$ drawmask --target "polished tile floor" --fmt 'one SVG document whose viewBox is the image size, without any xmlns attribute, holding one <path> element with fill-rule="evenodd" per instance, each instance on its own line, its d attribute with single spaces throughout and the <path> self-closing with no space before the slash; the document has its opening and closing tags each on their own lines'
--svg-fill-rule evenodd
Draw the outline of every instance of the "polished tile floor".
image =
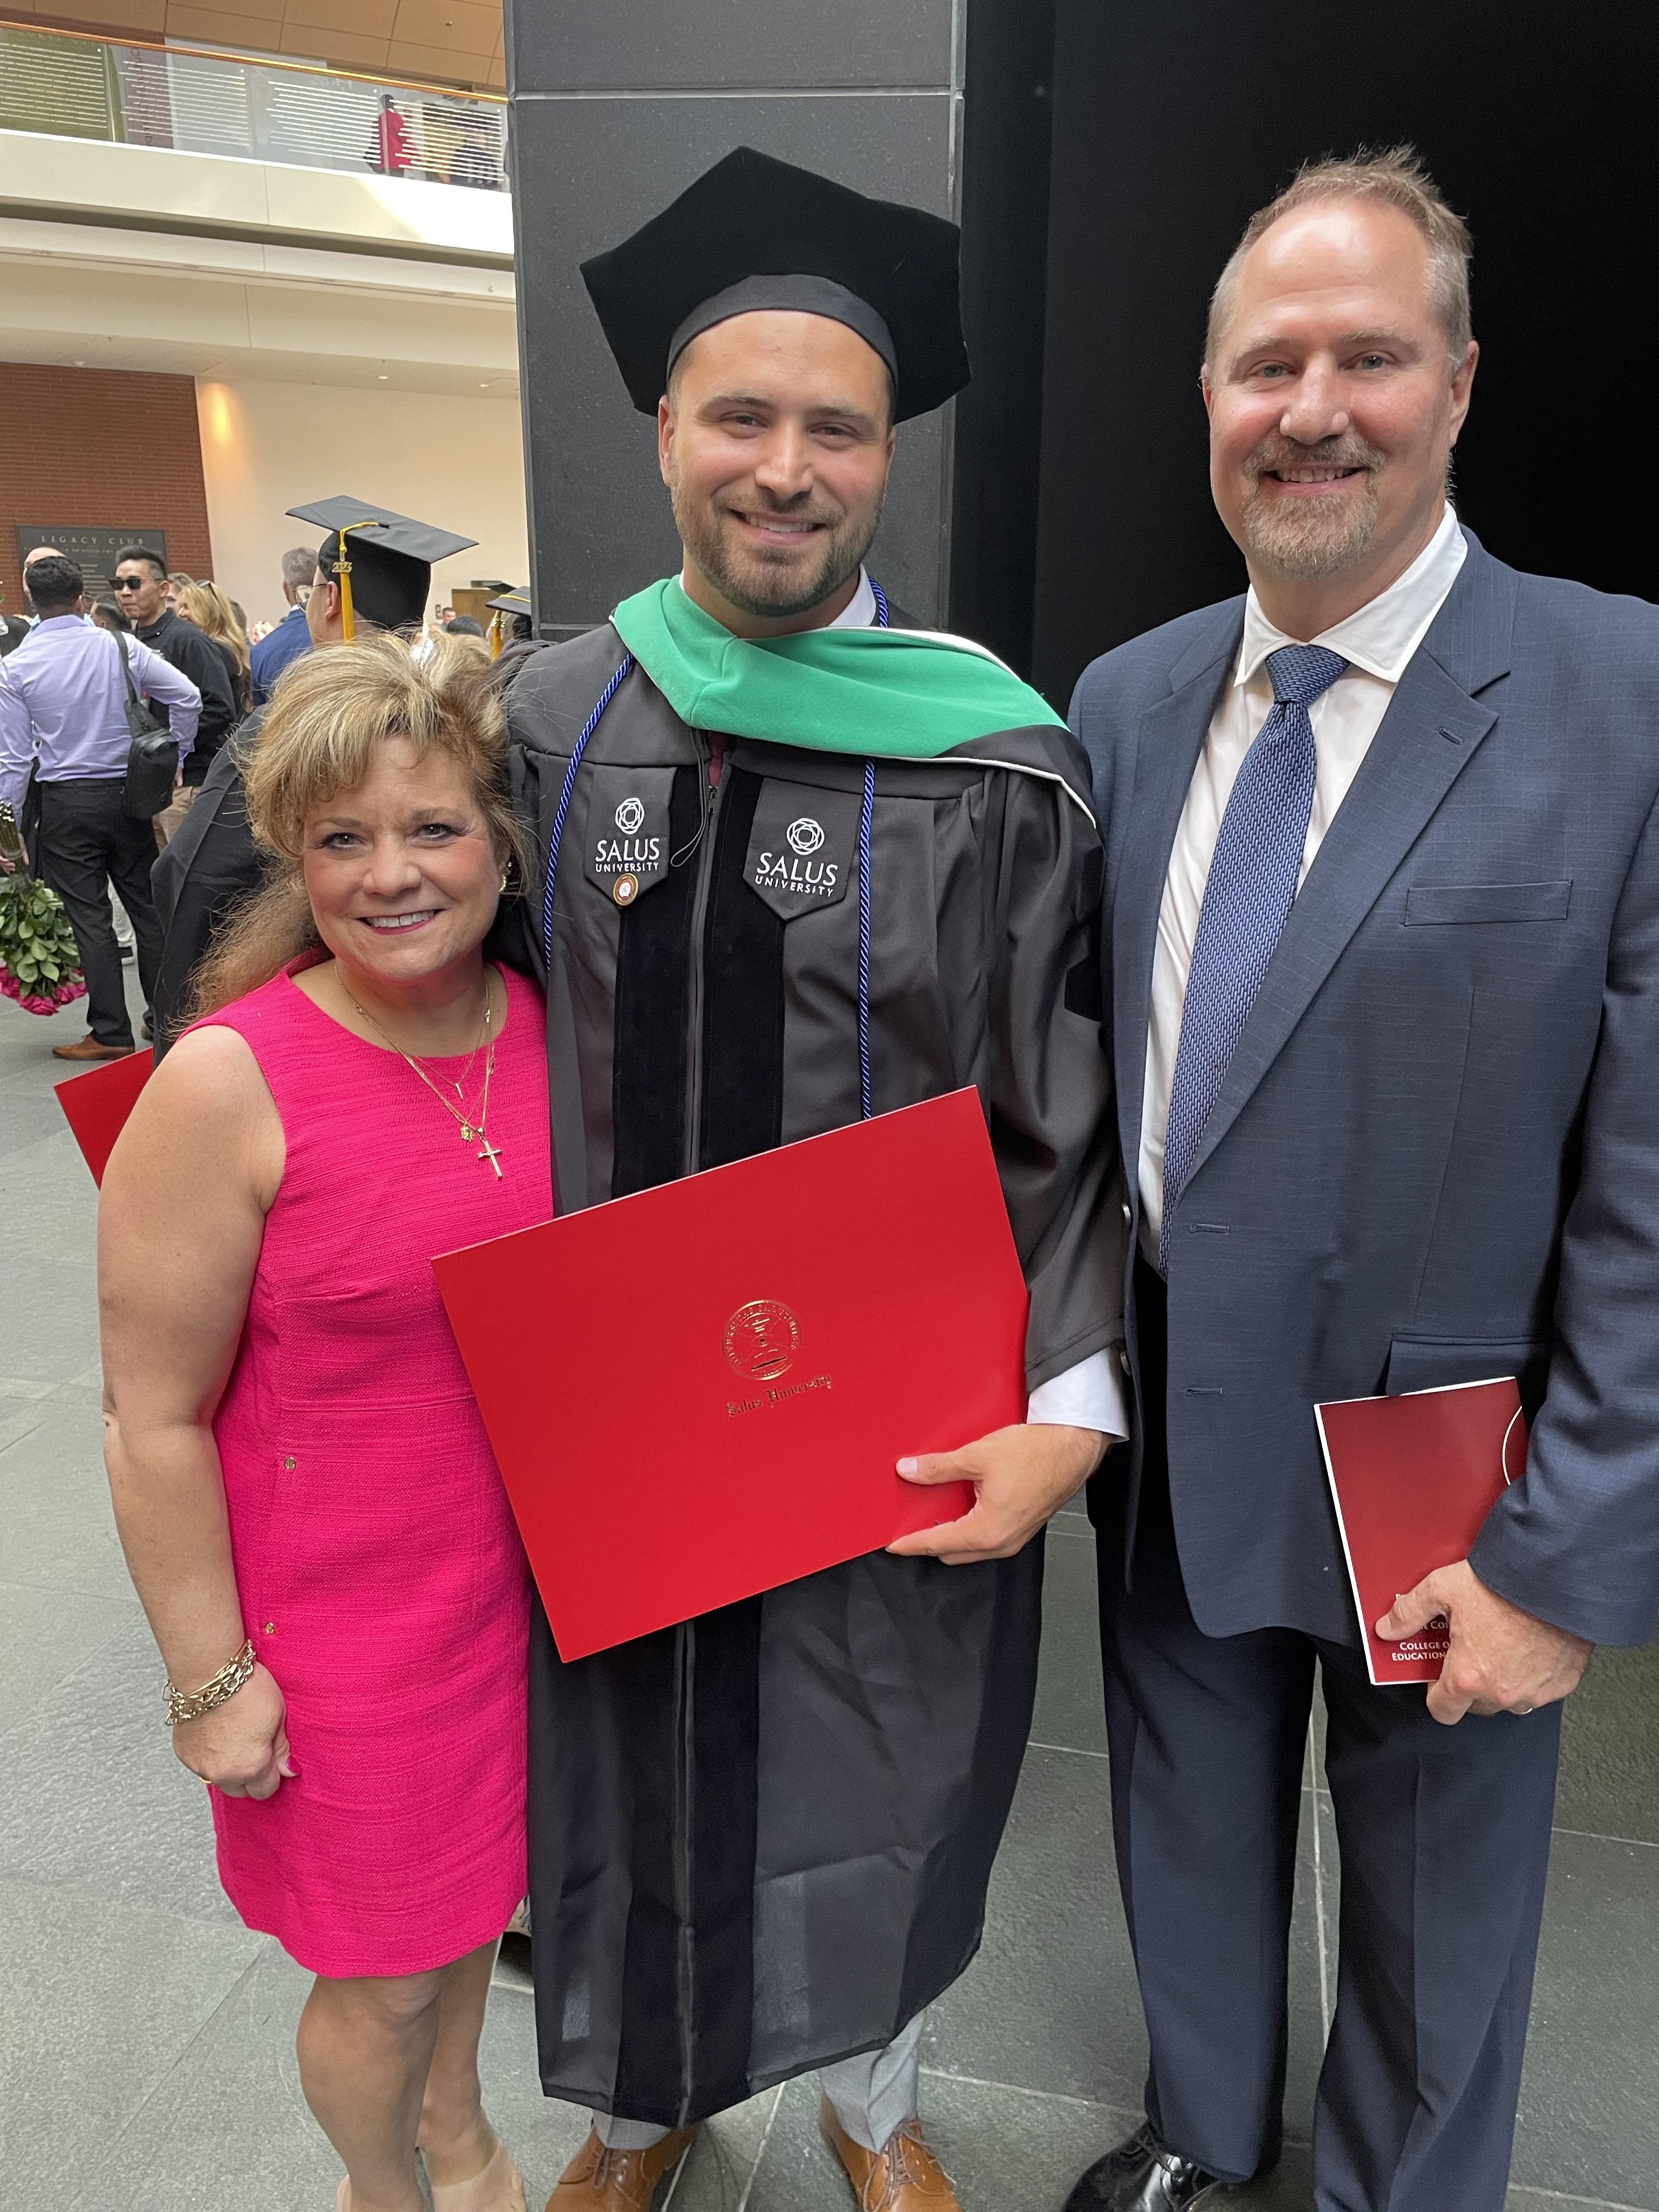
<svg viewBox="0 0 1659 2212">
<path fill-rule="evenodd" d="M 0 1001 L 0 2202 L 21 2212 L 326 2212 L 338 2168 L 301 2101 L 291 2041 L 306 1979 L 269 1941 L 244 1931 L 217 1889 L 203 1792 L 173 1760 L 157 1716 L 157 1665 L 115 1543 L 100 1464 L 91 1186 L 52 1099 L 51 1042 L 79 1033 L 78 1010 L 41 1022 Z M 1108 1844 L 1106 1768 L 1092 1628 L 1092 1540 L 1082 1518 L 1066 1514 L 1049 1534 L 1047 1644 L 1038 1717 L 977 1962 L 931 2016 L 925 2053 L 925 2115 L 970 2212 L 1053 2212 L 1074 2173 L 1133 2124 L 1145 2054 Z M 1654 1651 L 1604 1653 L 1569 1711 L 1557 1840 L 1516 2161 L 1511 2212 L 1601 2205 L 1659 2212 L 1659 1660 Z M 814 2093 L 799 2083 L 726 2116 L 706 2130 L 672 2189 L 676 2212 L 845 2212 L 852 2199 L 816 2136 Z M 1304 1805 L 1285 2164 L 1244 2202 L 1279 2212 L 1311 2205 L 1305 2146 L 1316 2072 L 1335 1979 L 1338 1865 L 1328 1802 L 1311 1763 Z M 492 2110 L 538 2191 L 546 2191 L 582 2134 L 583 2116 L 540 2098 L 525 1980 L 510 1963 L 501 1970 L 483 2057 Z"/>
</svg>

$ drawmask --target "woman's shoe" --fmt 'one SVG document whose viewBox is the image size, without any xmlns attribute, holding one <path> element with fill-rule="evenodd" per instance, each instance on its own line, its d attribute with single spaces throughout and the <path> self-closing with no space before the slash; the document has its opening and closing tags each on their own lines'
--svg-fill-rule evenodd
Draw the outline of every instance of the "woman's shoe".
<svg viewBox="0 0 1659 2212">
<path fill-rule="evenodd" d="M 434 2212 L 527 2212 L 524 2181 L 507 2146 L 499 2141 L 491 2161 L 477 2174 L 458 2184 L 439 2185 L 427 2176 Z"/>
</svg>

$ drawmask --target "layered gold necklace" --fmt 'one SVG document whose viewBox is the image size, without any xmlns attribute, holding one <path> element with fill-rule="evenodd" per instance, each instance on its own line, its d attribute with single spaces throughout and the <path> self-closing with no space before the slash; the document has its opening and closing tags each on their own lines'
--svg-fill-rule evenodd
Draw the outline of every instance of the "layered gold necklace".
<svg viewBox="0 0 1659 2212">
<path fill-rule="evenodd" d="M 373 1028 L 401 1058 L 457 1124 L 462 1141 L 469 1146 L 478 1140 L 481 1146 L 474 1158 L 489 1164 L 498 1180 L 501 1179 L 501 1149 L 491 1144 L 486 1129 L 495 1049 L 489 980 L 487 969 L 481 1036 L 459 1079 L 453 1084 L 459 1104 L 453 1104 L 414 1056 L 408 1054 L 368 1010 L 362 1007 L 342 981 L 340 988 L 362 1019 Z M 481 1049 L 485 1053 L 483 1085 L 476 1111 L 467 1111 L 463 1085 L 469 1080 Z"/>
</svg>

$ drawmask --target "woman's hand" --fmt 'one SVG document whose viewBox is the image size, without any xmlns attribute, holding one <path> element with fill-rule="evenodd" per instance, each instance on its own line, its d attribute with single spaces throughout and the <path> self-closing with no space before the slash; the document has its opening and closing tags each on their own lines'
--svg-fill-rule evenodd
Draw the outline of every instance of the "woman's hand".
<svg viewBox="0 0 1659 2212">
<path fill-rule="evenodd" d="M 195 1721 L 182 1723 L 173 1730 L 174 1753 L 191 1771 L 227 1796 L 267 1799 L 276 1792 L 283 1778 L 297 1778 L 286 1737 L 285 1703 L 282 1691 L 271 1674 L 257 1662 L 249 1680 L 227 1701 Z"/>
</svg>

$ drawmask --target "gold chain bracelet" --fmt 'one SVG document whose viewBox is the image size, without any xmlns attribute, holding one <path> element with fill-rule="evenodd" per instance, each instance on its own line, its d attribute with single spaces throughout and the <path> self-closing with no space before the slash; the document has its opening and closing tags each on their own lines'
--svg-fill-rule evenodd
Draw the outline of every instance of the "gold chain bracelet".
<svg viewBox="0 0 1659 2212">
<path fill-rule="evenodd" d="M 168 1680 L 165 1692 L 165 1709 L 167 1723 L 171 1728 L 192 1722 L 224 1704 L 246 1683 L 255 1668 L 254 1644 L 249 1638 L 236 1656 L 203 1686 L 192 1693 L 182 1692 Z"/>
</svg>

